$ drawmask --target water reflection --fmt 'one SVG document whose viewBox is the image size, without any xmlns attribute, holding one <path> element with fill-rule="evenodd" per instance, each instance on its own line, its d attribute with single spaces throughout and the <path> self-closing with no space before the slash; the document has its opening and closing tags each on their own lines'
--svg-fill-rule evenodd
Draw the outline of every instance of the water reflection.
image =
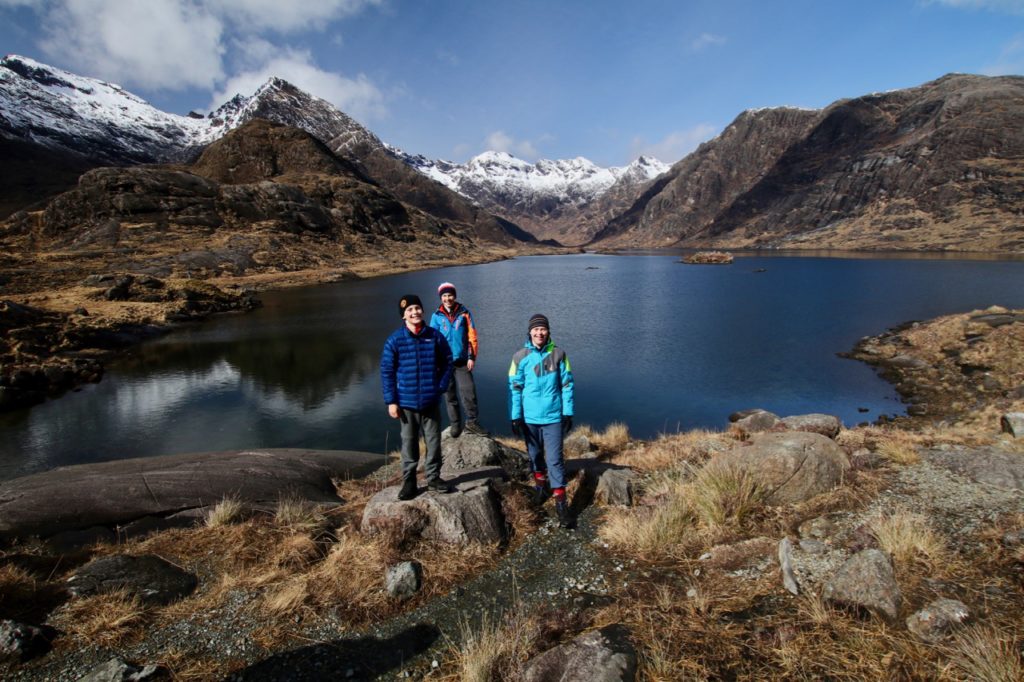
<svg viewBox="0 0 1024 682">
<path fill-rule="evenodd" d="M 569 353 L 577 385 L 577 422 L 600 427 L 623 420 L 637 437 L 696 427 L 722 428 L 730 411 L 758 406 L 783 414 L 828 411 L 849 424 L 903 411 L 894 391 L 866 365 L 836 357 L 862 337 L 906 321 L 993 305 L 1024 308 L 1024 260 L 837 258 L 758 256 L 737 258 L 732 266 L 684 266 L 675 254 L 628 257 L 592 254 L 529 258 L 264 294 L 264 308 L 247 315 L 220 317 L 143 344 L 111 367 L 101 383 L 24 411 L 0 415 L 0 479 L 73 463 L 152 455 L 258 447 L 300 447 L 388 452 L 399 443 L 397 424 L 386 417 L 378 379 L 379 352 L 386 336 L 400 324 L 396 302 L 403 293 L 418 293 L 430 308 L 438 282 L 455 281 L 462 301 L 472 309 L 482 337 L 476 375 L 482 423 L 499 433 L 507 432 L 506 387 L 509 358 L 526 339 L 526 320 L 539 311 L 551 318 L 553 339 Z"/>
</svg>

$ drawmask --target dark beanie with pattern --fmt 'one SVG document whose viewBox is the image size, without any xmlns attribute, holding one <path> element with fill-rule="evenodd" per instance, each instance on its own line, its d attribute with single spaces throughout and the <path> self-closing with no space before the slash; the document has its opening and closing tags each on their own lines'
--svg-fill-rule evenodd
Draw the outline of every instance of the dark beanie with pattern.
<svg viewBox="0 0 1024 682">
<path fill-rule="evenodd" d="M 399 304 L 400 310 L 400 316 L 404 318 L 404 313 L 407 307 L 411 305 L 419 305 L 422 309 L 422 303 L 419 297 L 414 294 L 407 294 L 402 297 Z"/>
<path fill-rule="evenodd" d="M 532 331 L 533 328 L 538 327 L 543 327 L 550 330 L 549 322 L 547 317 L 539 313 L 534 315 L 529 319 L 528 331 Z"/>
</svg>

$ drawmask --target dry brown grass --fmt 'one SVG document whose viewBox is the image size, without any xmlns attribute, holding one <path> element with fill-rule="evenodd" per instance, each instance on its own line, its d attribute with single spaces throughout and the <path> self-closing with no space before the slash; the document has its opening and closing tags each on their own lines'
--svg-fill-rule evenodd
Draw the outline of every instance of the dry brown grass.
<svg viewBox="0 0 1024 682">
<path fill-rule="evenodd" d="M 751 516 L 764 507 L 765 493 L 750 474 L 741 468 L 722 465 L 713 460 L 698 472 L 694 479 L 687 487 L 688 501 L 700 519 L 708 528 L 717 529 L 727 526 L 739 528 L 745 525 Z"/>
<path fill-rule="evenodd" d="M 890 554 L 898 565 L 917 561 L 934 568 L 946 560 L 948 552 L 945 541 L 933 528 L 925 516 L 900 509 L 886 515 L 878 515 L 869 521 L 869 528 L 883 550 Z"/>
<path fill-rule="evenodd" d="M 115 592 L 72 600 L 55 617 L 55 625 L 81 643 L 102 646 L 114 646 L 136 638 L 141 634 L 141 628 L 148 620 L 153 610 L 144 606 L 138 597 L 122 591 Z"/>
<path fill-rule="evenodd" d="M 500 619 L 494 622 L 485 613 L 480 623 L 474 626 L 464 619 L 460 625 L 460 642 L 450 642 L 449 647 L 449 656 L 457 669 L 457 674 L 452 678 L 465 682 L 490 682 L 494 680 L 506 680 L 521 679 L 524 664 L 533 653 L 540 633 L 538 620 L 528 616 L 520 607 L 509 611 Z"/>
<path fill-rule="evenodd" d="M 598 434 L 594 434 L 592 438 L 593 442 L 602 450 L 608 452 L 615 452 L 623 449 L 630 443 L 630 436 L 628 428 L 624 423 L 618 422 L 614 422 L 606 427 L 604 431 Z"/>
<path fill-rule="evenodd" d="M 207 514 L 205 522 L 208 527 L 214 527 L 234 524 L 243 518 L 245 507 L 243 503 L 239 498 L 232 496 L 228 496 L 223 499 L 212 508 Z"/>
<path fill-rule="evenodd" d="M 736 442 L 728 434 L 705 430 L 697 430 L 679 434 L 663 435 L 652 441 L 642 443 L 638 446 L 618 454 L 611 459 L 614 463 L 623 466 L 628 466 L 642 473 L 647 473 L 671 469 L 686 465 L 695 466 L 703 463 L 709 458 L 714 450 L 726 448 Z"/>
<path fill-rule="evenodd" d="M 1014 682 L 1024 679 L 1024 667 L 1021 660 L 1019 634 L 1000 630 L 984 625 L 974 625 L 955 634 L 952 644 L 946 648 L 954 671 L 964 678 L 986 682 Z"/>
</svg>

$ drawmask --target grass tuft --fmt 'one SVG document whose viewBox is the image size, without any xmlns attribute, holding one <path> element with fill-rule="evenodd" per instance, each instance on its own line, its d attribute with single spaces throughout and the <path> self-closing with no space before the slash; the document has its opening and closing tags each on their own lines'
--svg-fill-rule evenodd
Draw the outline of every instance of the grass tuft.
<svg viewBox="0 0 1024 682">
<path fill-rule="evenodd" d="M 738 527 L 743 525 L 753 514 L 764 506 L 765 493 L 750 474 L 741 468 L 723 465 L 713 461 L 698 472 L 688 489 L 690 503 L 701 521 L 709 528 L 716 529 L 728 526 Z"/>
<path fill-rule="evenodd" d="M 461 644 L 449 643 L 450 652 L 459 671 L 458 679 L 464 682 L 489 682 L 496 679 L 521 679 L 523 663 L 528 660 L 534 649 L 540 633 L 537 623 L 526 616 L 521 609 L 513 609 L 497 622 L 492 622 L 485 611 L 479 626 L 473 627 L 464 619 L 460 626 Z"/>
<path fill-rule="evenodd" d="M 215 527 L 232 525 L 243 518 L 245 510 L 245 506 L 241 500 L 234 496 L 226 496 L 210 510 L 207 514 L 205 522 L 207 527 L 215 528 Z"/>
<path fill-rule="evenodd" d="M 941 536 L 933 528 L 925 516 L 900 509 L 886 516 L 880 515 L 870 520 L 869 528 L 883 550 L 890 554 L 897 564 L 905 564 L 914 561 L 922 561 L 927 565 L 935 567 L 943 561 L 947 554 L 947 547 Z"/>
<path fill-rule="evenodd" d="M 145 622 L 150 610 L 146 608 L 138 597 L 122 590 L 89 597 L 71 601 L 58 619 L 57 626 L 85 644 L 101 646 L 113 646 L 123 643 L 140 632 L 140 628 Z"/>
<path fill-rule="evenodd" d="M 949 649 L 950 659 L 955 668 L 968 679 L 984 682 L 1013 682 L 1024 679 L 1024 667 L 1021 662 L 1019 637 L 1003 632 L 989 626 L 976 625 L 957 632 Z"/>
</svg>

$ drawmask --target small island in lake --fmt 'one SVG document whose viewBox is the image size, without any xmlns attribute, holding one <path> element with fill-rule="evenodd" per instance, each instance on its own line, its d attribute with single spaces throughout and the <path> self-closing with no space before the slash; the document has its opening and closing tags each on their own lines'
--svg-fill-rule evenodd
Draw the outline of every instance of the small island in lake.
<svg viewBox="0 0 1024 682">
<path fill-rule="evenodd" d="M 687 255 L 681 258 L 681 262 L 688 264 L 732 264 L 734 260 L 733 254 L 721 251 L 702 251 Z"/>
</svg>

